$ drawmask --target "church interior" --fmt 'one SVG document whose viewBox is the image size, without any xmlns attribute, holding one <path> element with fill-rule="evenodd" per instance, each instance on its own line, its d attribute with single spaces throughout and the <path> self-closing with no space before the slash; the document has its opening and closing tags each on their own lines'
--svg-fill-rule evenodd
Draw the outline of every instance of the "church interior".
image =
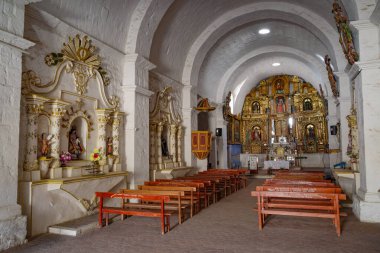
<svg viewBox="0 0 380 253">
<path fill-rule="evenodd" d="M 380 150 L 380 117 L 376 109 L 380 107 L 380 3 L 375 0 L 18 0 L 0 0 L 0 141 L 0 252 L 119 252 L 123 246 L 134 252 L 233 252 L 259 249 L 265 252 L 335 252 L 345 249 L 349 252 L 380 252 L 380 218 Z M 335 245 L 324 248 L 320 245 L 324 240 Z M 160 217 L 162 235 L 158 235 L 159 221 L 151 217 Z M 80 228 L 72 229 L 71 224 L 77 224 Z"/>
</svg>

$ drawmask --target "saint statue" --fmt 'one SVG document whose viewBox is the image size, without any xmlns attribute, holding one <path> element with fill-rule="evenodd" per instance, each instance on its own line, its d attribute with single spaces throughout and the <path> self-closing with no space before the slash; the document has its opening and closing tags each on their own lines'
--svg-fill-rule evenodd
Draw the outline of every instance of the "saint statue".
<svg viewBox="0 0 380 253">
<path fill-rule="evenodd" d="M 52 143 L 52 140 L 53 136 L 47 136 L 46 133 L 42 133 L 40 141 L 41 145 L 41 156 L 45 156 L 44 157 L 48 156 L 48 155 L 50 151 L 50 147 Z"/>
<path fill-rule="evenodd" d="M 162 156 L 168 156 L 169 154 L 167 143 L 166 139 L 163 137 L 161 139 L 161 146 L 162 152 Z"/>
<path fill-rule="evenodd" d="M 308 125 L 306 129 L 307 131 L 306 133 L 308 141 L 309 140 L 315 140 L 315 135 L 314 126 L 312 125 Z"/>
<path fill-rule="evenodd" d="M 113 155 L 113 139 L 112 137 L 108 137 L 107 140 L 107 144 L 106 155 Z"/>
<path fill-rule="evenodd" d="M 69 141 L 68 150 L 70 154 L 71 154 L 73 159 L 79 159 L 79 156 L 84 152 L 84 148 L 83 145 L 82 145 L 78 135 L 77 136 L 76 128 L 74 127 L 72 127 L 69 133 Z"/>
<path fill-rule="evenodd" d="M 257 128 L 253 128 L 255 129 L 253 130 L 251 136 L 252 134 L 252 141 L 260 141 L 261 139 L 261 134 L 259 128 L 255 127 Z"/>
<path fill-rule="evenodd" d="M 283 97 L 279 97 L 277 100 L 277 104 L 276 109 L 277 113 L 283 113 L 285 110 L 284 98 Z"/>
<path fill-rule="evenodd" d="M 260 104 L 258 102 L 254 102 L 252 106 L 252 112 L 255 113 L 260 113 Z"/>
</svg>

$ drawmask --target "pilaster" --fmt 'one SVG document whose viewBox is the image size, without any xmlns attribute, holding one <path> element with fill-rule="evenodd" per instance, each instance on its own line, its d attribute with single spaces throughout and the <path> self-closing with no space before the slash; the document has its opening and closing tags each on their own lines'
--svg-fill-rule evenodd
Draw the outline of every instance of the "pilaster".
<svg viewBox="0 0 380 253">
<path fill-rule="evenodd" d="M 111 110 L 107 109 L 97 109 L 96 112 L 98 128 L 97 141 L 97 148 L 99 148 L 103 158 L 104 161 L 106 158 L 107 141 L 106 136 L 106 126 L 110 119 L 110 116 Z"/>
<path fill-rule="evenodd" d="M 66 111 L 65 107 L 71 104 L 61 100 L 53 100 L 48 102 L 47 103 L 47 108 L 49 108 L 51 112 L 51 116 L 50 117 L 51 121 L 50 123 L 51 129 L 50 133 L 52 134 L 51 149 L 51 156 L 57 159 L 59 159 L 60 153 L 60 137 L 61 121 Z"/>
<path fill-rule="evenodd" d="M 127 170 L 131 172 L 129 177 L 131 189 L 149 179 L 149 98 L 153 93 L 148 89 L 149 85 L 149 71 L 156 67 L 154 65 L 143 57 L 137 54 L 126 55 L 125 58 L 124 64 L 123 91 L 122 100 L 124 101 L 123 105 L 123 109 L 128 115 L 128 120 L 124 124 L 126 144 L 125 142 L 126 164 Z"/>
<path fill-rule="evenodd" d="M 185 162 L 188 166 L 193 167 L 196 165 L 196 158 L 192 155 L 191 148 L 191 134 L 192 130 L 197 130 L 197 114 L 193 111 L 193 107 L 196 106 L 197 98 L 196 100 L 196 95 L 193 91 L 193 87 L 189 85 L 184 85 L 182 92 L 183 93 L 182 110 L 184 130 L 184 158 Z"/>
<path fill-rule="evenodd" d="M 25 171 L 29 171 L 38 169 L 37 152 L 37 146 L 38 142 L 37 135 L 38 121 L 38 117 L 43 108 L 43 104 L 49 99 L 36 95 L 32 94 L 25 97 L 26 103 L 27 123 L 26 146 L 26 154 L 23 167 Z"/>
<path fill-rule="evenodd" d="M 355 195 L 353 207 L 354 212 L 361 221 L 374 222 L 380 222 L 380 172 L 378 168 L 380 161 L 380 152 L 378 148 L 380 141 L 380 114 L 377 112 L 380 107 L 380 100 L 377 98 L 380 93 L 379 78 L 380 59 L 370 59 L 372 60 L 356 62 L 353 67 L 358 74 L 355 80 L 355 96 L 357 99 L 357 123 L 359 136 L 359 158 L 360 180 L 360 186 Z M 370 50 L 370 48 L 365 48 L 365 50 Z"/>
</svg>

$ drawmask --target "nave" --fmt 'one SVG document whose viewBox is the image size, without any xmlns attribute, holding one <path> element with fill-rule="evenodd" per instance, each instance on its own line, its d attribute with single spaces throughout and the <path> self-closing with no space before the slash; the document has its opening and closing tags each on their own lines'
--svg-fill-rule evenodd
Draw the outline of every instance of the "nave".
<svg viewBox="0 0 380 253">
<path fill-rule="evenodd" d="M 157 219 L 140 217 L 131 217 L 123 221 L 117 221 L 101 229 L 96 229 L 77 237 L 71 237 L 47 234 L 31 239 L 29 243 L 4 252 L 20 253 L 25 252 L 31 253 L 60 252 L 71 253 L 90 252 L 94 253 L 101 252 L 196 252 L 291 252 L 364 252 L 368 253 L 380 251 L 380 224 L 362 223 L 352 214 L 351 209 L 345 208 L 344 211 L 348 213 L 348 217 L 342 217 L 342 237 L 337 237 L 330 220 L 322 220 L 317 218 L 281 216 L 275 216 L 270 219 L 262 232 L 258 230 L 257 212 L 252 210 L 256 205 L 256 198 L 250 196 L 250 192 L 265 181 L 261 179 L 250 179 L 247 187 L 232 194 L 203 210 L 192 218 L 186 220 L 182 225 L 176 225 L 176 220 L 172 218 L 172 230 L 164 235 L 159 234 L 160 224 Z"/>
</svg>

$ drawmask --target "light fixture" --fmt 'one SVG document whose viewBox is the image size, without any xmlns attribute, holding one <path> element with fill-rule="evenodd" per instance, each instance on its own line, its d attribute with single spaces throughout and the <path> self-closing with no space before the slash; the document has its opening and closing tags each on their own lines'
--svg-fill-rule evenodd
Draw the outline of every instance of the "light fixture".
<svg viewBox="0 0 380 253">
<path fill-rule="evenodd" d="M 276 63 L 272 63 L 273 68 L 274 67 L 277 67 L 281 65 L 279 62 L 274 62 Z"/>
<path fill-rule="evenodd" d="M 264 35 L 270 33 L 270 30 L 266 28 L 263 28 L 259 30 L 259 34 Z"/>
</svg>

